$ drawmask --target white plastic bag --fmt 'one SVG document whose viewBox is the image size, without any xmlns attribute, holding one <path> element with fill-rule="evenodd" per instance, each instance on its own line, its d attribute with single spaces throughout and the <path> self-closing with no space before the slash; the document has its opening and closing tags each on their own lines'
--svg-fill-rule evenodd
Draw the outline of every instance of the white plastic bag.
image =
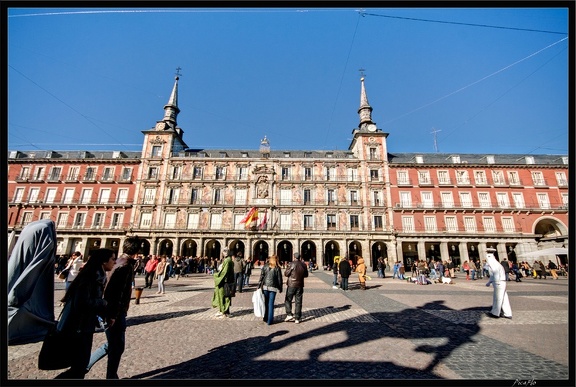
<svg viewBox="0 0 576 387">
<path fill-rule="evenodd" d="M 265 311 L 265 300 L 264 295 L 260 287 L 253 294 L 252 299 L 253 305 L 254 303 L 254 313 L 256 317 L 260 317 L 260 318 L 264 317 Z"/>
</svg>

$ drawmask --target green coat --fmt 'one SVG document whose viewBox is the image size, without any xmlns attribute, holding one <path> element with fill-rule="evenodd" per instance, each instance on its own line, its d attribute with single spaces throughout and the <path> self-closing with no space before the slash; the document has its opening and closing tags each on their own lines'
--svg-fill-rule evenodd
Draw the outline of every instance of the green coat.
<svg viewBox="0 0 576 387">
<path fill-rule="evenodd" d="M 222 269 L 218 272 L 214 274 L 214 279 L 215 287 L 213 296 L 212 301 L 212 306 L 215 308 L 219 308 L 220 312 L 225 314 L 229 313 L 229 309 L 231 305 L 231 298 L 224 296 L 224 282 L 234 283 L 234 265 L 231 257 L 226 257 L 222 263 Z"/>
</svg>

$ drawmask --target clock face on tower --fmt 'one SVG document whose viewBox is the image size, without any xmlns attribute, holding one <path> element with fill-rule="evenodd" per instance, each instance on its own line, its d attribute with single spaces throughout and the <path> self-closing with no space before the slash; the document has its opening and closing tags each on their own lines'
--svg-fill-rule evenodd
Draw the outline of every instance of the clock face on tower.
<svg viewBox="0 0 576 387">
<path fill-rule="evenodd" d="M 163 122 L 158 122 L 156 125 L 156 129 L 158 130 L 162 130 L 164 129 L 166 124 Z"/>
<path fill-rule="evenodd" d="M 376 125 L 374 124 L 369 124 L 367 127 L 368 130 L 372 132 L 376 131 L 377 129 Z"/>
</svg>

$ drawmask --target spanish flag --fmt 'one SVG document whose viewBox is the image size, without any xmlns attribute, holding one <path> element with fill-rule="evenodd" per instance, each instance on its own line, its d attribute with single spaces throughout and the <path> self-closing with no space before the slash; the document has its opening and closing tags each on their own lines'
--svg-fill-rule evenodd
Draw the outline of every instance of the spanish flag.
<svg viewBox="0 0 576 387">
<path fill-rule="evenodd" d="M 258 218 L 258 210 L 256 207 L 252 207 L 254 208 L 251 208 L 247 215 L 239 222 L 241 223 L 245 223 L 245 228 L 249 228 L 252 222 L 255 222 Z"/>
</svg>

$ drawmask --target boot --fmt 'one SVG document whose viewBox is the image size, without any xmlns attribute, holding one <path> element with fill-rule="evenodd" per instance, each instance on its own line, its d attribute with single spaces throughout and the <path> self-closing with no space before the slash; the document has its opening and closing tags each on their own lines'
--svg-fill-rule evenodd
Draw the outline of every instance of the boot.
<svg viewBox="0 0 576 387">
<path fill-rule="evenodd" d="M 366 290 L 365 282 L 364 284 L 363 282 L 359 285 L 361 285 L 361 289 L 364 290 Z"/>
</svg>

